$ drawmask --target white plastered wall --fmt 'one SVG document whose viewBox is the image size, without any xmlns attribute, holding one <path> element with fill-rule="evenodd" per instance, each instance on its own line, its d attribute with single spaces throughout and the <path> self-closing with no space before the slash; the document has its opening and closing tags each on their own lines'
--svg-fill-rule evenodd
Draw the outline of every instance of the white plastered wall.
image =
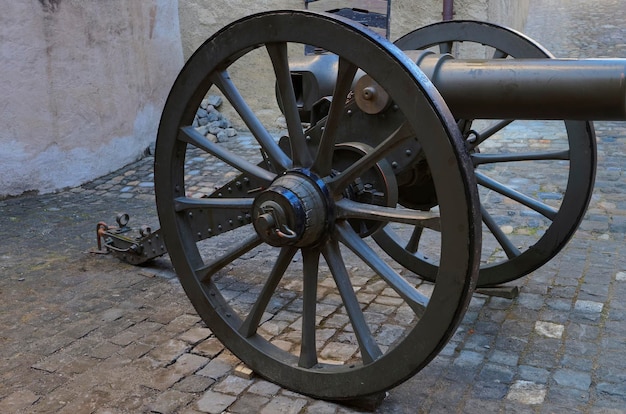
<svg viewBox="0 0 626 414">
<path fill-rule="evenodd" d="M 170 87 L 183 62 L 177 0 L 35 0 L 15 1 L 3 0 L 0 16 L 0 142 L 0 198 L 30 191 L 45 193 L 80 184 L 113 171 L 138 158 L 155 139 L 161 110 Z"/>
</svg>

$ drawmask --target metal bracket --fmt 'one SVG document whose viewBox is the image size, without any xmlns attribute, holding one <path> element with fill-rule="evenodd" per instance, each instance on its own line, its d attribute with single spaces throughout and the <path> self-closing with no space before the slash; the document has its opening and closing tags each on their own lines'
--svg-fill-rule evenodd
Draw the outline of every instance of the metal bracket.
<svg viewBox="0 0 626 414">
<path fill-rule="evenodd" d="M 98 251 L 100 253 L 111 253 L 119 259 L 128 263 L 135 265 L 139 265 L 167 253 L 162 237 L 160 228 L 154 231 L 148 226 L 141 226 L 139 229 L 139 235 L 131 235 L 132 229 L 127 226 L 130 216 L 126 213 L 117 214 L 116 220 L 118 225 L 117 227 L 110 227 L 104 222 L 99 222 L 96 227 Z"/>
</svg>

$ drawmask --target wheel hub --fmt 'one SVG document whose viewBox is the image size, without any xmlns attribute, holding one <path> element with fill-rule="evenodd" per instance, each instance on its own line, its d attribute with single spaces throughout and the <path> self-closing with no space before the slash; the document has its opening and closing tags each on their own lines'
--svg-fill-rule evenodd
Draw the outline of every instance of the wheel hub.
<svg viewBox="0 0 626 414">
<path fill-rule="evenodd" d="M 314 244 L 325 234 L 328 227 L 329 208 L 330 200 L 323 181 L 307 171 L 293 170 L 277 178 L 268 189 L 262 192 L 255 200 L 253 206 L 253 226 L 263 241 L 273 246 L 295 246 L 302 247 Z"/>
<path fill-rule="evenodd" d="M 391 207 L 395 206 L 398 200 L 398 187 L 393 169 L 389 162 L 385 159 L 381 159 L 371 168 L 364 173 L 344 191 L 344 197 L 362 203 Z M 343 171 L 374 149 L 370 146 L 361 142 L 345 142 L 337 145 L 333 157 L 333 167 L 338 171 Z M 384 221 L 377 222 L 372 220 L 350 219 L 349 221 L 355 231 L 363 238 L 372 234 L 386 224 Z"/>
</svg>

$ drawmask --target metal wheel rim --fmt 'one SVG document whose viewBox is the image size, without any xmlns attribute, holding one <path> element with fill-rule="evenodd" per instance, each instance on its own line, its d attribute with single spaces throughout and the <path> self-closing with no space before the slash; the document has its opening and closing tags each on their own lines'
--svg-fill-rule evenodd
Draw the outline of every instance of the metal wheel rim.
<svg viewBox="0 0 626 414">
<path fill-rule="evenodd" d="M 551 260 L 567 243 L 575 232 L 583 218 L 591 197 L 595 178 L 596 164 L 596 148 L 595 135 L 592 123 L 583 121 L 564 121 L 570 149 L 570 168 L 563 200 L 556 216 L 542 237 L 519 256 L 488 264 L 481 264 L 477 286 L 482 287 L 497 285 L 515 280 L 532 272 Z M 490 46 L 496 49 L 494 56 L 500 51 L 513 58 L 553 58 L 552 54 L 528 37 L 516 31 L 490 23 L 460 20 L 436 23 L 416 30 L 402 37 L 394 43 L 403 50 L 424 49 L 439 45 L 441 52 L 448 52 L 451 48 L 451 43 L 465 41 Z M 390 228 L 385 228 L 374 236 L 383 249 L 403 265 L 429 280 L 434 280 L 438 266 L 422 256 L 408 252 L 402 246 L 403 242 Z M 481 204 L 484 213 L 486 207 Z"/>
<path fill-rule="evenodd" d="M 196 310 L 219 339 L 235 354 L 259 374 L 287 388 L 316 397 L 330 399 L 347 399 L 376 393 L 394 386 L 411 376 L 433 359 L 454 332 L 466 309 L 475 283 L 480 247 L 480 235 L 473 223 L 479 217 L 474 177 L 457 128 L 445 105 L 428 80 L 406 57 L 389 42 L 351 22 L 328 15 L 297 11 L 281 11 L 257 14 L 233 23 L 210 38 L 194 53 L 179 75 L 166 102 L 158 134 L 155 158 L 155 190 L 159 217 L 170 256 L 185 290 Z M 239 332 L 241 322 L 232 316 L 233 310 L 211 283 L 200 282 L 198 274 L 204 263 L 198 252 L 191 229 L 183 217 L 187 210 L 177 211 L 184 202 L 184 155 L 186 144 L 180 128 L 191 124 L 194 112 L 211 84 L 210 75 L 226 66 L 223 62 L 234 61 L 252 48 L 279 42 L 312 43 L 338 54 L 377 76 L 390 70 L 398 76 L 383 83 L 394 95 L 400 107 L 421 115 L 408 121 L 413 128 L 426 125 L 435 131 L 427 137 L 437 137 L 422 144 L 437 174 L 446 169 L 446 177 L 435 179 L 438 188 L 450 188 L 442 198 L 443 256 L 452 258 L 442 265 L 441 272 L 423 316 L 403 341 L 374 361 L 357 366 L 335 367 L 319 363 L 312 368 L 299 367 L 293 355 L 286 353 L 259 336 L 245 337 Z M 356 50 L 364 49 L 369 51 L 366 56 Z M 449 169 L 450 162 L 458 167 Z M 322 40 L 316 37 L 323 32 Z"/>
</svg>

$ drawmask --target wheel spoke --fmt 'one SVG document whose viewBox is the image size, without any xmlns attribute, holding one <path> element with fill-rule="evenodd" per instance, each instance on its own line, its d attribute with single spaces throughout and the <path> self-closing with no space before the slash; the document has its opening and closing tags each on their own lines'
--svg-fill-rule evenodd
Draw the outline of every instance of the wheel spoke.
<svg viewBox="0 0 626 414">
<path fill-rule="evenodd" d="M 449 41 L 451 42 L 447 42 L 439 43 L 439 50 L 440 54 L 448 54 L 452 53 L 453 42 Z"/>
<path fill-rule="evenodd" d="M 423 231 L 423 227 L 417 226 L 415 226 L 412 233 L 410 238 L 406 245 L 405 249 L 409 252 L 415 254 L 418 250 L 419 244 Z"/>
<path fill-rule="evenodd" d="M 474 166 L 485 164 L 504 162 L 530 161 L 547 160 L 569 160 L 570 156 L 569 150 L 564 150 L 562 151 L 555 151 L 536 153 L 513 153 L 491 154 L 476 153 L 471 155 Z"/>
<path fill-rule="evenodd" d="M 174 207 L 176 212 L 197 209 L 223 209 L 246 210 L 252 209 L 254 199 L 250 198 L 199 198 L 179 197 L 174 199 Z"/>
<path fill-rule="evenodd" d="M 297 251 L 296 247 L 286 247 L 282 248 L 275 262 L 270 274 L 250 312 L 239 329 L 240 333 L 247 338 L 255 334 L 260 322 L 269 302 L 292 259 Z"/>
<path fill-rule="evenodd" d="M 471 148 L 474 148 L 482 143 L 503 129 L 515 120 L 501 120 L 478 133 L 477 139 L 471 143 Z"/>
<path fill-rule="evenodd" d="M 215 72 L 211 77 L 211 80 L 220 90 L 236 111 L 272 161 L 283 170 L 289 169 L 292 165 L 292 161 L 283 151 L 252 110 L 241 95 L 239 91 L 232 81 L 227 71 Z"/>
<path fill-rule="evenodd" d="M 343 221 L 337 224 L 336 230 L 338 239 L 359 257 L 393 288 L 400 297 L 402 297 L 418 316 L 422 316 L 428 303 L 429 299 L 416 290 L 414 286 L 409 283 L 379 257 L 363 239 L 357 235 L 350 225 L 347 222 Z"/>
<path fill-rule="evenodd" d="M 298 365 L 304 368 L 310 368 L 317 364 L 316 339 L 316 314 L 317 292 L 318 273 L 319 261 L 319 250 L 309 249 L 302 249 L 303 263 L 303 297 L 302 330 L 301 347 Z"/>
<path fill-rule="evenodd" d="M 492 217 L 481 204 L 482 220 L 493 235 L 501 246 L 509 259 L 519 256 L 521 252 L 511 241 L 504 233 Z"/>
<path fill-rule="evenodd" d="M 366 322 L 358 300 L 352 286 L 351 282 L 341 255 L 338 243 L 334 240 L 329 240 L 322 248 L 322 253 L 326 261 L 333 276 L 341 297 L 354 330 L 359 346 L 364 364 L 368 364 L 379 358 L 383 354 L 376 342 Z"/>
<path fill-rule="evenodd" d="M 209 140 L 201 134 L 192 126 L 187 126 L 180 129 L 179 140 L 189 143 L 199 148 L 220 159 L 240 171 L 251 175 L 268 184 L 277 176 L 271 172 L 251 163 L 245 159 L 236 154 L 231 152 Z"/>
<path fill-rule="evenodd" d="M 287 47 L 286 43 L 268 43 L 266 47 L 276 74 L 278 90 L 286 121 L 293 154 L 294 163 L 304 167 L 310 167 L 312 164 L 312 158 L 306 143 L 301 121 L 298 111 L 297 102 L 289 68 L 288 55 Z"/>
<path fill-rule="evenodd" d="M 502 50 L 498 49 L 496 49 L 493 54 L 492 57 L 494 59 L 504 59 L 508 57 L 509 55 L 508 53 Z"/>
<path fill-rule="evenodd" d="M 215 259 L 211 262 L 196 269 L 197 279 L 204 283 L 208 282 L 213 274 L 244 254 L 261 244 L 261 240 L 256 233 L 255 233 L 231 248 L 227 254 Z"/>
<path fill-rule="evenodd" d="M 337 212 L 336 210 L 337 218 L 343 219 L 347 219 L 351 218 L 355 219 L 370 220 L 411 224 L 440 231 L 441 227 L 441 221 L 439 216 L 434 213 L 416 210 L 406 209 L 399 209 L 371 204 L 360 203 L 349 199 L 341 199 L 336 202 Z"/>
<path fill-rule="evenodd" d="M 520 203 L 543 215 L 545 217 L 553 221 L 558 211 L 552 207 L 528 196 L 504 185 L 488 177 L 481 173 L 476 172 L 476 176 L 478 184 L 483 186 Z"/>
<path fill-rule="evenodd" d="M 314 168 L 320 176 L 325 176 L 329 174 L 332 166 L 332 156 L 335 149 L 336 135 L 345 106 L 347 96 L 351 88 L 354 77 L 358 68 L 354 65 L 341 57 L 339 59 L 337 80 L 333 94 L 330 108 L 318 149 Z"/>
<path fill-rule="evenodd" d="M 329 180 L 328 184 L 333 194 L 336 195 L 341 194 L 346 187 L 375 164 L 387 154 L 393 150 L 406 139 L 415 136 L 407 122 L 405 122 L 386 139 L 370 152 L 361 158 L 337 176 Z"/>
</svg>

